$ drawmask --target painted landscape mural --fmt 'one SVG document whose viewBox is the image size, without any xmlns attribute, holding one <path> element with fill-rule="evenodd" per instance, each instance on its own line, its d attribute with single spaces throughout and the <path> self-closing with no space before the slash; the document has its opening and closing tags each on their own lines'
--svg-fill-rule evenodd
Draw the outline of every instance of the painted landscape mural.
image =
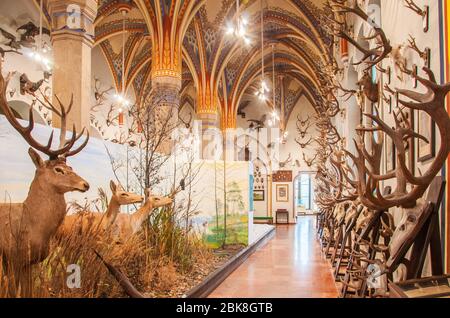
<svg viewBox="0 0 450 318">
<path fill-rule="evenodd" d="M 192 184 L 192 188 L 178 193 L 176 201 L 185 203 L 188 196 L 190 203 L 195 209 L 195 213 L 186 222 L 188 226 L 194 227 L 212 249 L 231 244 L 248 244 L 248 212 L 250 208 L 250 164 L 246 162 L 201 161 L 192 163 L 192 170 L 197 172 Z M 129 148 L 109 142 L 105 142 L 95 138 L 91 138 L 90 143 L 78 156 L 70 159 L 70 164 L 82 175 L 90 176 L 91 191 L 82 194 L 75 192 L 66 195 L 67 202 L 76 201 L 81 204 L 90 201 L 94 201 L 97 197 L 97 189 L 109 190 L 109 180 L 118 180 L 132 191 L 141 192 L 132 170 L 138 164 L 129 159 L 139 157 L 130 153 L 140 151 L 136 148 Z M 27 154 L 28 146 L 13 128 L 7 124 L 4 117 L 0 115 L 0 137 L 6 150 L 14 147 L 15 151 L 4 151 L 0 153 L 0 162 L 4 168 L 0 174 L 0 184 L 1 202 L 13 202 L 23 200 L 27 195 L 29 184 L 34 174 L 34 166 Z M 169 160 L 161 172 L 170 182 L 163 182 L 154 186 L 153 191 L 162 194 L 169 193 L 174 182 L 173 167 L 175 160 Z M 51 133 L 51 128 L 37 124 L 34 133 L 37 138 L 43 140 Z M 122 209 L 123 213 L 131 213 L 135 211 L 135 206 Z M 59 130 L 55 129 L 56 137 Z"/>
</svg>

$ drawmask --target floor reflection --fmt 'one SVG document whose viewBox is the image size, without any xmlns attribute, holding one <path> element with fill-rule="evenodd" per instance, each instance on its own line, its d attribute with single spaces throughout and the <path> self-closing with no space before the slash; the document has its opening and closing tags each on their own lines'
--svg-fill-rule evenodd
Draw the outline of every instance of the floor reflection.
<svg viewBox="0 0 450 318">
<path fill-rule="evenodd" d="M 278 225 L 273 239 L 257 251 L 233 273 L 212 293 L 209 297 L 251 297 L 337 297 L 337 292 L 329 264 L 321 254 L 319 243 L 316 238 L 315 225 L 315 216 L 303 216 L 298 218 L 297 225 Z"/>
</svg>

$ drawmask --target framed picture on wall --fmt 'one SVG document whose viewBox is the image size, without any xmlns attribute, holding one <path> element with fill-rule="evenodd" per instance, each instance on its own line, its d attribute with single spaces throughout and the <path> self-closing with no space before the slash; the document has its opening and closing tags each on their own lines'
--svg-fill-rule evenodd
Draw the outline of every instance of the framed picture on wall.
<svg viewBox="0 0 450 318">
<path fill-rule="evenodd" d="M 264 201 L 265 199 L 265 195 L 264 190 L 254 190 L 253 193 L 253 200 L 256 201 Z"/>
<path fill-rule="evenodd" d="M 435 124 L 431 118 L 427 113 L 423 111 L 419 111 L 418 117 L 418 133 L 425 137 L 428 141 L 428 143 L 423 140 L 419 139 L 418 142 L 418 161 L 421 162 L 427 161 L 435 156 Z"/>
<path fill-rule="evenodd" d="M 390 137 L 386 136 L 386 172 L 390 172 L 396 169 L 396 153 L 395 146 L 392 139 Z"/>
<path fill-rule="evenodd" d="M 276 201 L 279 202 L 288 202 L 289 200 L 289 185 L 285 184 L 281 185 L 279 184 L 277 185 L 276 186 Z"/>
</svg>

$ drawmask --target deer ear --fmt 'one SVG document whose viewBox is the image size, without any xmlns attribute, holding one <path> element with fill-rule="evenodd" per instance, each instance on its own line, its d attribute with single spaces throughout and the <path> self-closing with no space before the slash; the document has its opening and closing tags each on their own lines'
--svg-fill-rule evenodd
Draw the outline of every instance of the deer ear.
<svg viewBox="0 0 450 318">
<path fill-rule="evenodd" d="M 115 182 L 111 180 L 110 183 L 110 188 L 113 193 L 115 193 L 117 189 L 117 187 L 115 183 L 113 183 Z"/>
<path fill-rule="evenodd" d="M 45 166 L 45 163 L 40 156 L 33 148 L 29 148 L 28 152 L 30 157 L 37 168 L 41 168 Z"/>
</svg>

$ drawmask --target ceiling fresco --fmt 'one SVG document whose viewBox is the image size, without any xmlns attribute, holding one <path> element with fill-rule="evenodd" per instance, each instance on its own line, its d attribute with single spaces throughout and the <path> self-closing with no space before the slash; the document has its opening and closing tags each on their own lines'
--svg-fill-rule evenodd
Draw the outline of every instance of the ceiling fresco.
<svg viewBox="0 0 450 318">
<path fill-rule="evenodd" d="M 289 83 L 285 90 L 285 116 L 289 117 L 296 102 L 304 94 L 314 105 L 320 85 L 317 70 L 327 63 L 332 40 L 320 22 L 323 16 L 329 14 L 325 0 L 241 0 L 239 10 L 249 21 L 248 32 L 252 43 L 248 46 L 228 36 L 225 30 L 227 23 L 236 19 L 236 0 L 100 0 L 95 25 L 95 45 L 101 49 L 108 64 L 117 89 L 121 89 L 122 73 L 121 53 L 123 26 L 123 15 L 118 10 L 124 3 L 129 5 L 131 9 L 125 17 L 125 56 L 126 88 L 133 90 L 137 99 L 141 100 L 151 80 L 152 67 L 157 63 L 163 63 L 164 55 L 151 56 L 156 48 L 166 46 L 161 37 L 161 30 L 169 29 L 171 33 L 168 49 L 175 51 L 181 46 L 182 56 L 182 92 L 187 94 L 193 91 L 188 87 L 196 87 L 198 102 L 192 104 L 198 112 L 215 112 L 236 118 L 240 105 L 251 98 L 254 85 L 261 78 L 261 43 L 260 39 L 261 7 L 264 11 L 264 49 L 265 71 L 268 79 L 272 79 L 272 45 L 275 52 L 275 74 L 284 74 L 284 84 Z"/>
</svg>

